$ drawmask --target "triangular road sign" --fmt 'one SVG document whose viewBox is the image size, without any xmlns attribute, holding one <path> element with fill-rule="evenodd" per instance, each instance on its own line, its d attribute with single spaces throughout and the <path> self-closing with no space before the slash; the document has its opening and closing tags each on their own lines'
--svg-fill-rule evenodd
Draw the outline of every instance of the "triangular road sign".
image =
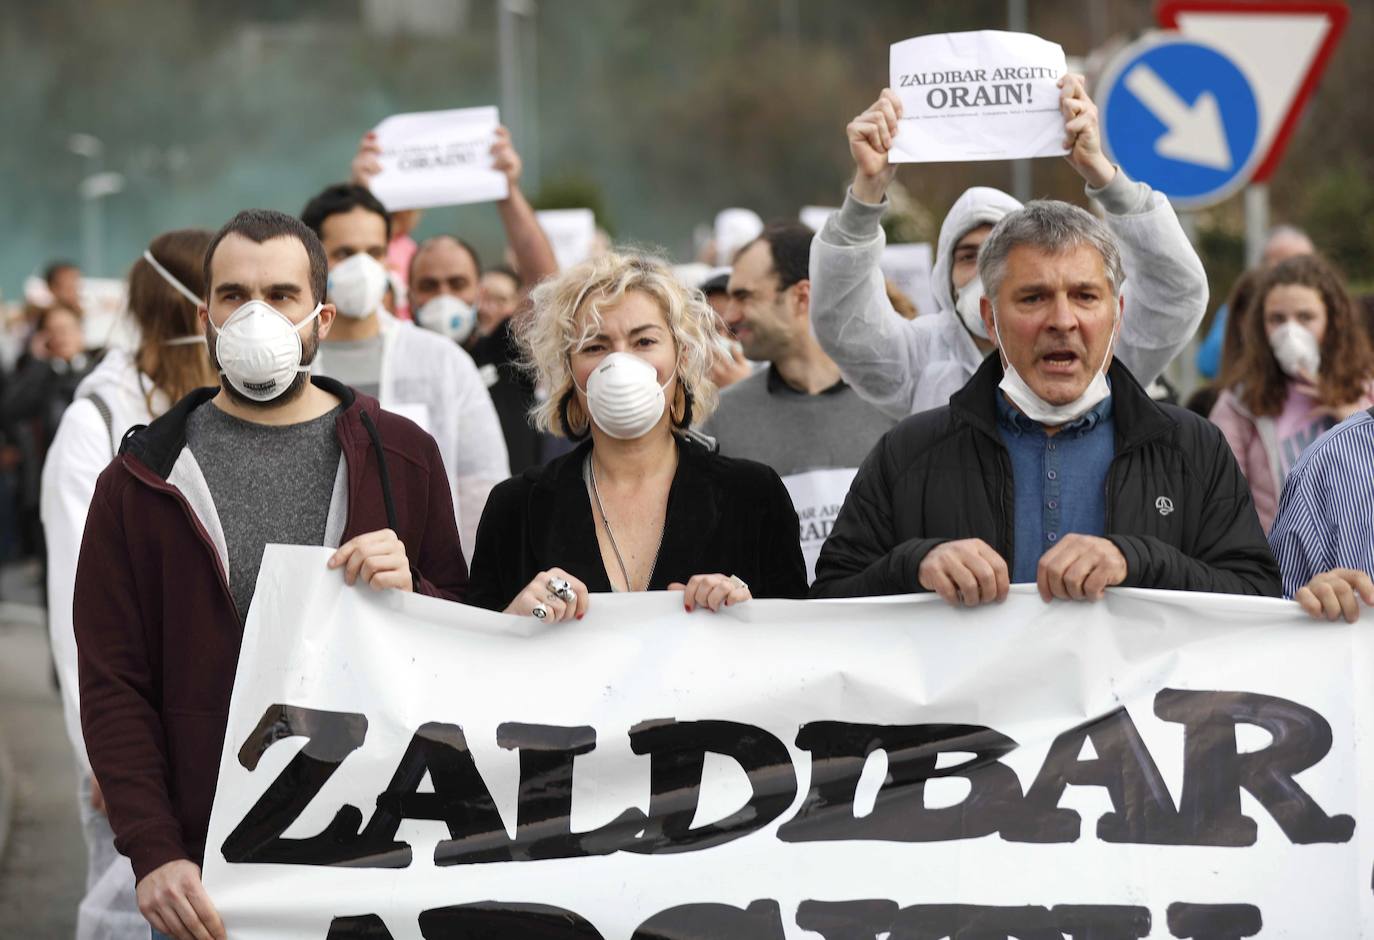
<svg viewBox="0 0 1374 940">
<path fill-rule="evenodd" d="M 1346 25 L 1350 11 L 1340 2 L 1227 2 L 1219 0 L 1163 0 L 1157 11 L 1160 26 L 1208 43 L 1227 53 L 1250 78 L 1261 114 L 1257 150 L 1261 155 L 1251 178 L 1255 182 L 1265 182 L 1277 167 L 1302 111 L 1311 96 Z"/>
</svg>

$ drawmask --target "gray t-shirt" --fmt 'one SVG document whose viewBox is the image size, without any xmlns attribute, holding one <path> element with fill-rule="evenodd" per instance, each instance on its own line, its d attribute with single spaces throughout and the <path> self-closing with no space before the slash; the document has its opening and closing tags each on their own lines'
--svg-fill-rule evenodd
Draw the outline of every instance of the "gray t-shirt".
<svg viewBox="0 0 1374 940">
<path fill-rule="evenodd" d="M 379 392 L 383 350 L 383 337 L 379 334 L 365 339 L 330 341 L 321 345 L 321 356 L 329 376 L 369 396 L 377 397 Z"/>
<path fill-rule="evenodd" d="M 842 382 L 814 396 L 791 388 L 771 365 L 722 391 L 720 407 L 703 428 L 703 432 L 716 438 L 721 455 L 758 461 L 775 469 L 787 487 L 799 517 L 799 535 L 810 580 L 814 578 L 814 564 L 858 468 L 878 440 L 895 423 Z"/>
<path fill-rule="evenodd" d="M 342 405 L 317 418 L 285 427 L 253 423 L 229 415 L 210 402 L 192 411 L 187 423 L 187 442 L 206 480 L 225 538 L 229 563 L 230 586 L 241 624 L 245 623 L 266 544 L 322 545 L 342 449 L 334 429 Z"/>
</svg>

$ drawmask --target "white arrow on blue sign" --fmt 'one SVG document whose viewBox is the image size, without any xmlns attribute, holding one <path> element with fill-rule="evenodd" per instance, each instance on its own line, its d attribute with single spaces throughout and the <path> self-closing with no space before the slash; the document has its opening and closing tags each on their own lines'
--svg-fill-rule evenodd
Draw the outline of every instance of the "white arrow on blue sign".
<svg viewBox="0 0 1374 940">
<path fill-rule="evenodd" d="M 1184 207 L 1197 207 L 1220 201 L 1247 183 L 1257 158 L 1260 118 L 1256 95 L 1243 71 L 1224 53 L 1210 45 L 1172 32 L 1145 37 L 1121 52 L 1104 75 L 1097 93 L 1106 152 L 1128 176 L 1145 182 Z"/>
</svg>

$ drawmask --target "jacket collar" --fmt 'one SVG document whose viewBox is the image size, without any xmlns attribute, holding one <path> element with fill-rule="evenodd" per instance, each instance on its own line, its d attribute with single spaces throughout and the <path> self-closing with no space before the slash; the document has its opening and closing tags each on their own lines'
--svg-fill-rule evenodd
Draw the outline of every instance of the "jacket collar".
<svg viewBox="0 0 1374 940">
<path fill-rule="evenodd" d="M 1114 357 L 1108 372 L 1112 390 L 1112 406 L 1118 452 L 1128 451 L 1154 438 L 1171 432 L 1177 427 L 1176 421 L 1151 399 L 1120 359 Z M 999 385 L 1004 373 L 999 354 L 988 356 L 966 385 L 950 397 L 951 411 L 959 418 L 1000 442 L 997 429 L 997 396 L 1002 394 Z"/>
<path fill-rule="evenodd" d="M 126 432 L 119 453 L 129 455 L 147 467 L 163 480 L 167 479 L 186 444 L 186 427 L 191 413 L 214 398 L 220 389 L 214 385 L 193 390 L 160 417 L 147 426 L 137 425 Z M 361 428 L 361 415 L 365 410 L 374 422 L 380 409 L 375 400 L 355 393 L 353 389 L 333 379 L 316 375 L 310 378 L 314 385 L 340 399 L 344 409 L 339 422 L 340 431 L 355 424 Z"/>
</svg>

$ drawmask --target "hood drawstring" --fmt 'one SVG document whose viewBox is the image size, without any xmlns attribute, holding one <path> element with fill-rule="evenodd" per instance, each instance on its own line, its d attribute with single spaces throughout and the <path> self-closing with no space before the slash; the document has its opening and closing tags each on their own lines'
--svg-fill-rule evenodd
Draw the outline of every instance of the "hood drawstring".
<svg viewBox="0 0 1374 940">
<path fill-rule="evenodd" d="M 383 493 L 384 504 L 389 528 L 400 537 L 400 532 L 398 524 L 387 464 L 381 439 L 379 434 L 370 416 L 366 410 L 360 410 L 360 417 L 377 455 L 380 481 Z"/>
</svg>

